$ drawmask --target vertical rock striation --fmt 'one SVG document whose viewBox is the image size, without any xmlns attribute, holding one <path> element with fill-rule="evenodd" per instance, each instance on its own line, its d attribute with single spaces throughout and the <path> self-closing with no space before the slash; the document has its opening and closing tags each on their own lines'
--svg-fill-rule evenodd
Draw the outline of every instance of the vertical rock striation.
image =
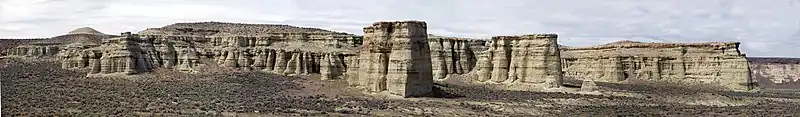
<svg viewBox="0 0 800 117">
<path fill-rule="evenodd" d="M 456 75 L 465 74 L 473 71 L 474 70 L 477 59 L 473 50 L 473 45 L 469 42 L 473 42 L 471 40 L 458 38 L 435 36 L 431 35 L 428 40 L 431 52 L 431 59 L 433 68 L 433 75 L 435 80 L 441 81 L 446 79 L 448 75 Z"/>
<path fill-rule="evenodd" d="M 559 49 L 557 43 L 557 35 L 553 34 L 533 34 L 535 35 L 511 36 L 497 36 L 492 38 L 491 42 L 486 43 L 489 48 L 482 52 L 478 52 L 478 59 L 476 63 L 477 67 L 477 75 L 476 82 L 495 84 L 501 84 L 506 85 L 508 90 L 538 90 L 538 88 L 528 86 L 547 83 L 545 81 L 553 81 L 554 85 L 547 86 L 544 88 L 554 88 L 560 86 L 563 76 L 561 68 Z"/>
<path fill-rule="evenodd" d="M 419 21 L 398 21 L 396 22 L 377 22 L 370 26 L 364 28 L 365 36 L 365 44 L 362 49 L 359 56 L 359 74 L 352 76 L 350 83 L 358 87 L 363 87 L 369 92 L 387 92 L 391 94 L 405 97 L 426 95 L 431 92 L 433 88 L 433 78 L 431 62 L 430 48 L 428 44 L 426 29 L 426 23 Z"/>
<path fill-rule="evenodd" d="M 752 89 L 752 81 L 749 77 L 749 64 L 745 56 L 738 49 L 739 43 L 733 42 L 689 43 L 649 43 L 626 41 L 622 41 L 613 43 L 591 47 L 565 47 L 563 50 L 565 76 L 575 79 L 592 79 L 603 82 L 620 82 L 628 79 L 659 80 L 675 81 L 693 83 L 714 84 L 718 84 L 733 90 L 747 90 Z"/>
</svg>

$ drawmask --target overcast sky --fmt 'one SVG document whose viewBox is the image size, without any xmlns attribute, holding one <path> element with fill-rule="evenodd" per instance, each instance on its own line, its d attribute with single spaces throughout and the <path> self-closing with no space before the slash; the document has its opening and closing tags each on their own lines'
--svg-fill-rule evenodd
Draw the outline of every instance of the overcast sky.
<svg viewBox="0 0 800 117">
<path fill-rule="evenodd" d="M 0 0 L 0 38 L 15 38 L 48 37 L 64 34 L 73 29 L 88 26 L 105 33 L 115 34 L 127 31 L 136 32 L 149 28 L 159 27 L 178 22 L 220 21 L 225 22 L 258 23 L 277 23 L 320 28 L 357 34 L 362 34 L 361 28 L 376 20 L 405 20 L 410 19 L 428 21 L 428 33 L 447 36 L 472 37 L 484 38 L 497 35 L 514 35 L 551 32 L 560 34 L 559 42 L 564 45 L 573 46 L 582 46 L 602 44 L 622 40 L 631 40 L 653 42 L 688 42 L 737 41 L 743 43 L 741 49 L 749 56 L 769 56 L 800 57 L 800 4 L 800 0 Z"/>
</svg>

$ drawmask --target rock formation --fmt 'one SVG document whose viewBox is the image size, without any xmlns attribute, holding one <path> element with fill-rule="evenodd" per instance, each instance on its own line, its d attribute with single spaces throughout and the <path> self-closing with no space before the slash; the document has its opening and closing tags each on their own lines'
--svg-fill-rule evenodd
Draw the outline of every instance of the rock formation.
<svg viewBox="0 0 800 117">
<path fill-rule="evenodd" d="M 430 46 L 433 70 L 433 75 L 435 80 L 442 80 L 446 79 L 448 75 L 456 74 L 465 74 L 470 72 L 474 69 L 477 59 L 473 50 L 473 46 L 471 42 L 478 41 L 483 41 L 481 40 L 476 40 L 446 37 L 434 36 L 430 35 L 428 40 Z"/>
<path fill-rule="evenodd" d="M 71 44 L 74 46 L 80 45 L 81 46 L 96 46 L 100 44 L 100 40 L 104 38 L 110 38 L 115 36 L 101 33 L 91 28 L 83 27 L 84 28 L 79 28 L 69 32 L 68 34 L 54 37 L 46 39 L 37 39 L 24 45 L 21 45 L 5 50 L 6 56 L 20 56 L 36 58 L 55 58 L 65 46 Z"/>
<path fill-rule="evenodd" d="M 753 57 L 747 59 L 750 61 L 751 75 L 751 79 L 753 83 L 757 85 L 764 88 L 783 89 L 800 89 L 800 59 L 796 58 L 761 58 Z"/>
<path fill-rule="evenodd" d="M 489 49 L 478 54 L 477 67 L 477 77 L 476 82 L 485 83 L 503 84 L 508 85 L 510 90 L 538 90 L 537 88 L 523 86 L 525 85 L 540 84 L 544 84 L 550 79 L 555 86 L 545 85 L 545 88 L 552 88 L 560 86 L 563 77 L 561 67 L 559 50 L 555 34 L 532 34 L 534 35 L 512 36 L 496 36 L 488 43 Z"/>
<path fill-rule="evenodd" d="M 399 21 L 395 22 L 377 22 L 370 26 L 364 28 L 365 38 L 363 47 L 360 51 L 359 58 L 359 68 L 352 72 L 359 72 L 349 79 L 351 85 L 364 88 L 369 92 L 384 92 L 405 97 L 425 95 L 431 92 L 433 88 L 431 57 L 427 38 L 426 23 L 419 21 Z"/>
<path fill-rule="evenodd" d="M 647 43 L 626 41 L 591 47 L 558 47 L 556 34 L 539 34 L 515 36 L 495 36 L 488 40 L 447 37 L 428 35 L 425 22 L 415 21 L 399 21 L 395 22 L 378 22 L 364 28 L 364 37 L 351 34 L 330 31 L 314 28 L 305 28 L 274 24 L 249 24 L 210 22 L 190 23 L 179 23 L 157 28 L 148 29 L 135 34 L 108 35 L 87 27 L 76 29 L 65 35 L 39 40 L 13 47 L 2 47 L 4 56 L 43 58 L 50 58 L 62 61 L 62 69 L 89 70 L 89 76 L 108 76 L 137 74 L 155 69 L 170 69 L 187 73 L 203 73 L 207 64 L 232 70 L 257 71 L 293 76 L 319 75 L 322 80 L 346 80 L 349 86 L 361 88 L 370 93 L 386 93 L 406 97 L 426 95 L 433 90 L 433 81 L 445 81 L 451 77 L 465 78 L 467 82 L 477 85 L 492 85 L 500 89 L 530 91 L 560 87 L 565 77 L 589 82 L 623 82 L 628 79 L 665 80 L 720 84 L 735 90 L 747 90 L 755 86 L 755 80 L 749 78 L 748 62 L 738 49 L 738 43 L 701 43 L 681 44 Z M 791 74 L 784 76 L 776 72 L 791 72 L 792 65 L 774 64 L 759 64 L 758 68 L 776 68 L 785 69 L 776 71 L 758 70 L 757 75 L 770 77 L 771 82 L 797 81 Z"/>
<path fill-rule="evenodd" d="M 710 83 L 719 84 L 735 90 L 748 90 L 750 86 L 748 62 L 744 55 L 738 50 L 739 44 L 735 42 L 725 43 L 721 42 L 705 43 L 686 43 L 682 44 L 664 43 L 648 43 L 624 41 L 609 44 L 591 47 L 567 47 L 563 48 L 562 56 L 564 65 L 565 76 L 574 79 L 584 79 L 588 78 L 603 82 L 620 82 L 630 78 L 649 80 L 667 80 L 680 81 L 694 83 Z"/>
</svg>

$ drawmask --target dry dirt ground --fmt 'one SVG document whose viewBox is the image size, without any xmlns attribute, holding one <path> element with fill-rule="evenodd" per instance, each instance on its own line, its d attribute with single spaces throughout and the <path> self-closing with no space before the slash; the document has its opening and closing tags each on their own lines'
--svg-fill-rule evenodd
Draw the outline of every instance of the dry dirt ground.
<svg viewBox="0 0 800 117">
<path fill-rule="evenodd" d="M 791 116 L 800 111 L 800 95 L 791 93 L 739 92 L 717 91 L 701 85 L 691 85 L 644 83 L 639 85 L 599 83 L 601 91 L 584 93 L 526 92 L 493 90 L 484 87 L 437 83 L 435 94 L 425 97 L 401 99 L 397 98 L 378 98 L 374 95 L 363 95 L 358 90 L 347 88 L 344 81 L 320 81 L 315 75 L 295 77 L 288 77 L 259 72 L 235 72 L 217 68 L 213 74 L 184 74 L 167 70 L 157 70 L 153 72 L 125 78 L 85 78 L 86 73 L 79 70 L 70 70 L 60 69 L 58 62 L 37 62 L 12 59 L 0 60 L 0 82 L 2 86 L 2 116 L 195 116 L 560 116 L 777 116 Z M 580 86 L 580 82 L 569 82 L 574 86 Z"/>
</svg>

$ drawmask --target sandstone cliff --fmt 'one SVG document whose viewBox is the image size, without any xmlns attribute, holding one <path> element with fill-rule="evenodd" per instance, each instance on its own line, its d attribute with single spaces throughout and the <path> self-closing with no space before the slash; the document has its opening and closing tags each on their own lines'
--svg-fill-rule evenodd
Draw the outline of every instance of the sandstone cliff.
<svg viewBox="0 0 800 117">
<path fill-rule="evenodd" d="M 368 92 L 377 93 L 384 92 L 405 97 L 425 95 L 433 91 L 433 78 L 431 62 L 431 56 L 425 22 L 415 21 L 398 21 L 396 22 L 377 22 L 369 26 L 364 28 L 365 37 L 364 41 L 365 43 L 359 53 L 358 64 L 358 68 L 354 68 L 349 74 L 351 75 L 348 80 L 351 86 L 363 88 Z"/>
<path fill-rule="evenodd" d="M 85 45 L 98 45 L 101 43 L 101 39 L 115 37 L 114 35 L 109 35 L 101 33 L 93 29 L 87 27 L 83 27 L 74 30 L 64 35 L 43 39 L 37 39 L 23 45 L 15 46 L 12 48 L 5 50 L 5 54 L 8 56 L 13 56 L 40 57 L 54 57 L 61 51 L 64 46 L 72 44 Z"/>
<path fill-rule="evenodd" d="M 433 76 L 435 80 L 442 80 L 446 79 L 448 75 L 454 75 L 465 74 L 470 72 L 474 70 L 476 64 L 477 58 L 474 50 L 481 47 L 486 41 L 483 40 L 446 37 L 429 35 L 428 42 L 430 47 L 431 53 Z"/>
<path fill-rule="evenodd" d="M 631 79 L 656 80 L 665 80 L 686 82 L 693 83 L 705 83 L 718 84 L 736 90 L 747 90 L 752 88 L 752 82 L 749 78 L 749 70 L 748 62 L 744 54 L 738 50 L 739 44 L 735 42 L 689 43 L 648 43 L 628 41 L 621 41 L 613 43 L 597 46 L 589 47 L 566 47 L 562 49 L 563 65 L 566 77 L 576 79 L 594 79 L 595 81 L 610 82 L 619 82 Z"/>
<path fill-rule="evenodd" d="M 41 38 L 39 39 L 0 39 L 0 56 L 7 56 L 9 53 L 10 52 L 6 50 L 8 50 L 21 45 L 24 45 L 31 42 L 43 40 L 48 38 Z"/>
<path fill-rule="evenodd" d="M 125 33 L 118 35 L 108 35 L 90 28 L 79 28 L 65 35 L 30 42 L 4 51 L 4 55 L 37 58 L 54 58 L 62 61 L 62 69 L 90 70 L 88 76 L 122 76 L 147 72 L 157 69 L 169 69 L 187 73 L 203 73 L 207 66 L 214 66 L 232 70 L 260 71 L 291 76 L 319 74 L 322 80 L 346 80 L 350 86 L 364 89 L 371 93 L 387 93 L 406 97 L 424 95 L 431 92 L 433 80 L 444 81 L 452 77 L 477 85 L 492 85 L 500 89 L 530 91 L 559 87 L 565 78 L 595 82 L 624 82 L 630 79 L 659 80 L 720 84 L 735 90 L 746 90 L 752 88 L 755 81 L 749 78 L 748 61 L 738 49 L 738 43 L 689 43 L 679 44 L 624 41 L 589 47 L 566 47 L 557 44 L 557 34 L 538 34 L 515 36 L 496 36 L 486 40 L 436 36 L 426 34 L 426 23 L 418 21 L 399 21 L 395 22 L 378 22 L 364 28 L 364 37 L 360 36 L 314 28 L 307 28 L 284 25 L 227 23 L 215 22 L 179 23 L 157 28 L 148 29 L 137 34 Z M 777 73 L 793 71 L 791 65 L 765 64 L 753 66 L 758 75 L 765 76 L 774 82 L 795 81 L 794 76 Z M 763 69 L 781 67 L 777 72 Z"/>
<path fill-rule="evenodd" d="M 514 90 L 523 90 L 527 91 L 536 90 L 541 90 L 541 88 L 553 88 L 561 86 L 563 76 L 558 45 L 557 43 L 557 35 L 553 34 L 532 34 L 534 35 L 512 36 L 500 36 L 492 37 L 491 41 L 487 43 L 488 50 L 478 53 L 477 68 L 477 77 L 474 82 L 496 84 L 503 84 L 508 86 L 507 89 Z M 532 85 L 538 85 L 543 84 L 544 86 L 536 87 Z"/>
</svg>

